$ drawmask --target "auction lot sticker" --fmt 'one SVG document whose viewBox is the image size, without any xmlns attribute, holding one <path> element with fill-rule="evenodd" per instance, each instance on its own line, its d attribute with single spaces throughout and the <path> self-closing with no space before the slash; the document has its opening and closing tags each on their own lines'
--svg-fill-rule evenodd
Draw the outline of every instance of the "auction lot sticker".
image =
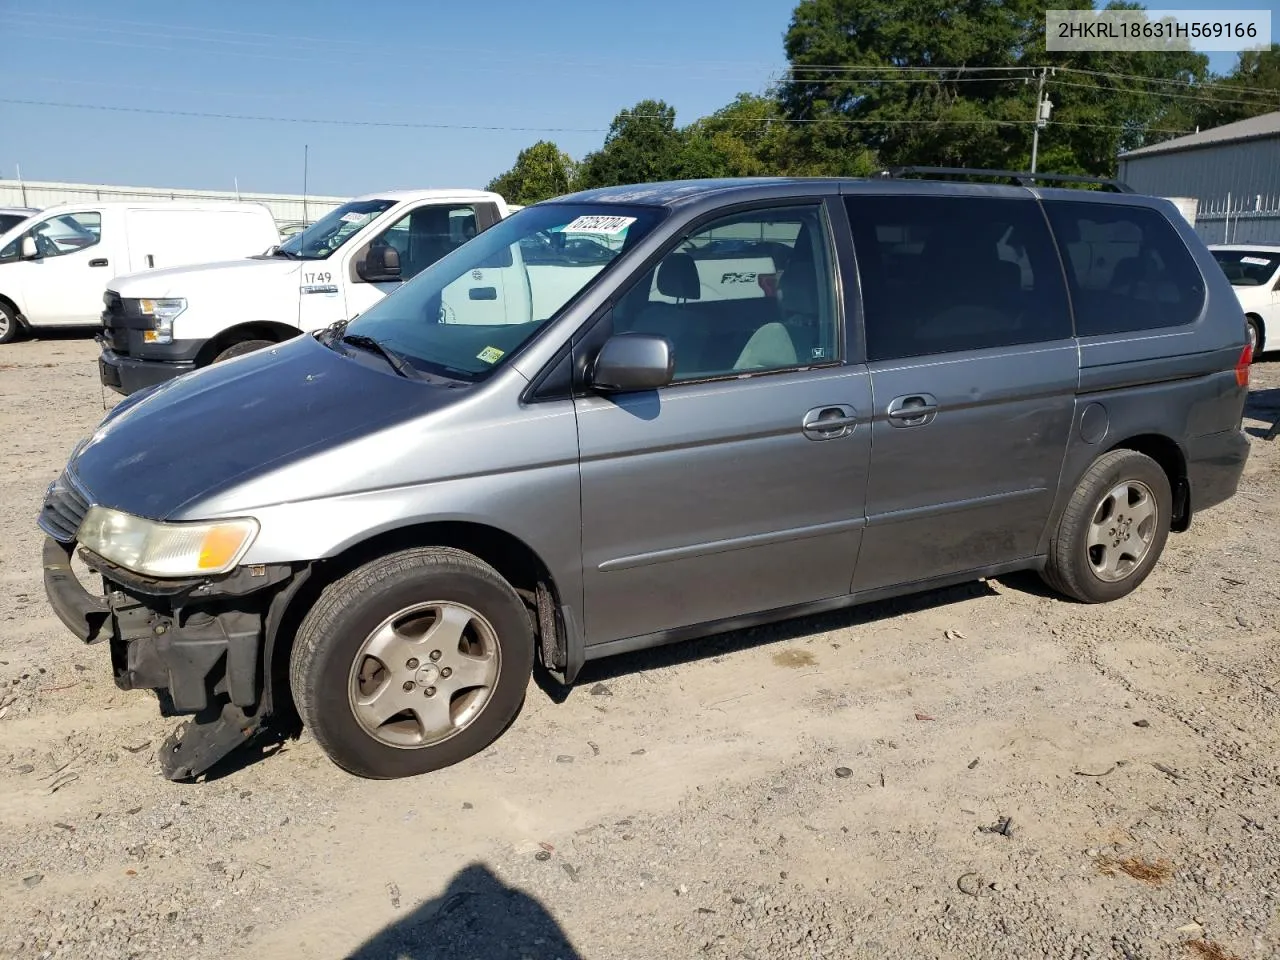
<svg viewBox="0 0 1280 960">
<path fill-rule="evenodd" d="M 565 233 L 596 233 L 608 235 L 616 235 L 622 232 L 631 224 L 635 222 L 636 217 L 615 216 L 587 215 L 578 217 L 561 230 Z"/>
</svg>

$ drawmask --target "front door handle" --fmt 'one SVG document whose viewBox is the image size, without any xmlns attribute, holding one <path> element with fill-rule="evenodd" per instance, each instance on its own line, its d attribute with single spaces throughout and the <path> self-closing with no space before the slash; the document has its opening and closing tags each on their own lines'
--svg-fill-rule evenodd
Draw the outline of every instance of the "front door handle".
<svg viewBox="0 0 1280 960">
<path fill-rule="evenodd" d="M 886 412 L 890 424 L 896 427 L 912 427 L 923 426 L 933 421 L 939 409 L 936 398 L 929 394 L 920 394 L 902 396 L 894 399 L 888 405 Z"/>
<path fill-rule="evenodd" d="M 851 406 L 839 404 L 813 408 L 806 413 L 802 421 L 802 430 L 807 438 L 814 440 L 826 440 L 844 437 L 852 433 L 859 421 L 856 411 Z"/>
<path fill-rule="evenodd" d="M 108 260 L 105 258 L 98 258 L 92 259 L 88 262 L 88 267 L 104 267 L 108 265 Z"/>
</svg>

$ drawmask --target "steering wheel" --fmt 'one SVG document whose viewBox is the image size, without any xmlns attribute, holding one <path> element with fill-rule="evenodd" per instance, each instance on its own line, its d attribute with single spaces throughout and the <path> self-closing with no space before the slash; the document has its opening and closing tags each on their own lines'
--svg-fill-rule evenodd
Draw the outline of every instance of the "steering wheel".
<svg viewBox="0 0 1280 960">
<path fill-rule="evenodd" d="M 46 235 L 37 231 L 33 236 L 36 244 L 37 254 L 40 258 L 44 258 L 58 255 L 59 251 L 55 243 Z"/>
</svg>

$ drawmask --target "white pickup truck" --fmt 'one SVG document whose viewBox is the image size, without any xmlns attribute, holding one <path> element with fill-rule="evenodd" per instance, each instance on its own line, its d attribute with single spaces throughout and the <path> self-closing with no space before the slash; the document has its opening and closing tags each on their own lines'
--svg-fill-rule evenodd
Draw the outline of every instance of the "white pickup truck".
<svg viewBox="0 0 1280 960">
<path fill-rule="evenodd" d="M 500 195 L 485 191 L 444 189 L 382 192 L 352 199 L 266 253 L 245 259 L 118 276 L 106 288 L 99 370 L 102 383 L 125 395 L 211 363 L 237 356 L 357 315 L 458 246 L 513 212 Z M 503 287 L 510 266 L 498 264 L 459 295 L 492 302 L 496 323 L 515 300 Z"/>
</svg>

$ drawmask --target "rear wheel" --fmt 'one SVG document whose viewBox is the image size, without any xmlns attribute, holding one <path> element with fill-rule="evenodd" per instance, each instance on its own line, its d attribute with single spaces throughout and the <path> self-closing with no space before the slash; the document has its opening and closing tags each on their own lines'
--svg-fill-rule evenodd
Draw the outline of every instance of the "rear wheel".
<svg viewBox="0 0 1280 960">
<path fill-rule="evenodd" d="M 212 362 L 216 363 L 256 351 L 263 348 L 273 346 L 275 342 L 266 340 L 249 340 L 236 343 L 224 349 L 215 356 Z"/>
<path fill-rule="evenodd" d="M 0 302 L 0 344 L 6 344 L 21 339 L 23 332 L 22 326 L 14 309 L 5 303 Z"/>
<path fill-rule="evenodd" d="M 449 548 L 419 548 L 391 554 L 364 565 L 328 587 L 298 629 L 289 675 L 297 711 L 332 761 L 350 772 L 368 778 L 385 779 L 416 775 L 452 765 L 482 750 L 502 733 L 522 704 L 533 664 L 534 640 L 532 623 L 519 597 L 494 569 L 469 553 Z"/>
<path fill-rule="evenodd" d="M 1134 450 L 1115 450 L 1101 456 L 1085 473 L 1069 501 L 1050 546 L 1044 578 L 1051 587 L 1084 603 L 1110 602 L 1131 592 L 1148 576 L 1162 552 L 1170 529 L 1172 499 L 1169 481 L 1163 469 L 1154 460 Z"/>
</svg>

